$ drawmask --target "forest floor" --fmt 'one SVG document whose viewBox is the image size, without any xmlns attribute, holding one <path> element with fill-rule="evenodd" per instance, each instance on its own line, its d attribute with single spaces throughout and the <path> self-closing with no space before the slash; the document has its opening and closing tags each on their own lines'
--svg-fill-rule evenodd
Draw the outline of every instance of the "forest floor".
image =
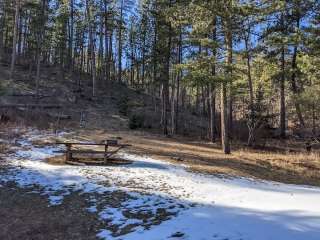
<svg viewBox="0 0 320 240">
<path fill-rule="evenodd" d="M 244 151 L 238 150 L 228 158 L 221 159 L 215 147 L 189 141 L 163 138 L 139 133 L 131 134 L 118 132 L 111 134 L 104 131 L 85 130 L 53 133 L 30 128 L 5 128 L 1 133 L 0 201 L 1 205 L 0 215 L 1 239 L 115 239 L 119 240 L 142 239 L 182 239 L 247 240 L 254 239 L 265 240 L 274 239 L 317 240 L 320 233 L 320 188 L 303 185 L 284 184 L 272 181 L 264 181 L 262 175 L 250 173 L 245 167 L 240 167 L 244 162 L 239 163 L 238 170 L 230 171 L 237 166 L 228 165 L 227 162 L 235 162 Z M 61 149 L 53 144 L 56 140 L 63 141 L 67 140 L 85 142 L 98 141 L 111 137 L 120 139 L 124 143 L 132 143 L 130 150 L 120 153 L 119 157 L 132 161 L 132 164 L 111 166 L 71 166 L 63 164 L 63 157 L 55 152 Z M 215 151 L 221 162 L 204 158 L 206 154 L 212 155 Z M 208 170 L 205 161 L 212 161 L 212 169 Z"/>
<path fill-rule="evenodd" d="M 9 182 L 1 184 L 0 191 L 0 239 L 11 240 L 23 239 L 42 240 L 57 240 L 74 239 L 85 240 L 96 239 L 96 232 L 103 228 L 103 224 L 96 215 L 90 214 L 90 212 L 86 211 L 85 198 L 75 193 L 71 194 L 64 199 L 64 204 L 54 207 L 48 207 L 48 202 L 47 197 L 34 192 L 33 187 L 25 188 L 18 187 L 14 182 Z"/>
</svg>

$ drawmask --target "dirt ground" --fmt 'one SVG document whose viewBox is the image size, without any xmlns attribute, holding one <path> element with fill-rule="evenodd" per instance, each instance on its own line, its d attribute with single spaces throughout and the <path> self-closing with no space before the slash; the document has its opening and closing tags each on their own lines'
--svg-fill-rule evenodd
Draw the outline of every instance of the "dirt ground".
<svg viewBox="0 0 320 240">
<path fill-rule="evenodd" d="M 129 224 L 122 228 L 120 226 L 111 224 L 110 220 L 105 220 L 101 219 L 98 213 L 107 207 L 114 208 L 120 208 L 122 203 L 131 198 L 125 191 L 113 191 L 99 194 L 72 192 L 68 195 L 64 196 L 63 202 L 58 205 L 53 205 L 49 203 L 48 197 L 37 184 L 26 188 L 21 188 L 13 182 L 0 182 L 0 239 L 9 240 L 67 240 L 84 240 L 97 239 L 97 234 L 103 229 L 108 229 L 113 236 L 117 237 L 131 232 L 138 224 L 136 223 Z M 147 229 L 154 225 L 158 225 L 176 214 L 160 207 L 153 213 L 142 210 L 133 212 L 129 209 L 124 208 L 122 214 L 128 219 L 138 219 L 144 222 L 139 225 Z M 0 159 L 0 176 L 5 174 L 11 167 L 5 161 Z M 86 209 L 92 207 L 91 201 L 93 198 L 96 203 L 97 212 L 91 212 Z M 99 184 L 108 185 L 106 181 Z M 179 207 L 184 208 L 184 206 Z"/>
<path fill-rule="evenodd" d="M 90 214 L 86 209 L 85 202 L 79 194 L 72 194 L 66 197 L 63 205 L 48 207 L 48 202 L 47 198 L 36 193 L 30 193 L 31 189 L 17 188 L 12 182 L 0 187 L 0 239 L 7 240 L 63 240 L 67 239 L 74 240 L 85 240 L 96 239 L 96 234 L 99 229 L 103 228 L 102 223 L 94 214 Z"/>
</svg>

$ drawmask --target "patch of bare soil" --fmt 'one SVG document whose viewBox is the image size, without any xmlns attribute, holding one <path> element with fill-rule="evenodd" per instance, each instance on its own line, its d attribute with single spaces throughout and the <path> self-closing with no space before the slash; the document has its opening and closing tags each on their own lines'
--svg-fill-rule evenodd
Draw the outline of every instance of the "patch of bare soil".
<svg viewBox="0 0 320 240">
<path fill-rule="evenodd" d="M 48 202 L 47 198 L 36 193 L 31 193 L 31 189 L 24 189 L 16 187 L 12 182 L 0 187 L 0 239 L 11 240 L 63 240 L 68 239 L 73 240 L 85 240 L 96 239 L 96 235 L 98 230 L 103 228 L 102 223 L 94 214 L 90 214 L 85 208 L 87 207 L 83 198 L 75 193 L 65 197 L 63 205 L 48 207 Z"/>
<path fill-rule="evenodd" d="M 107 229 L 115 237 L 127 234 L 133 231 L 139 226 L 148 230 L 153 225 L 158 225 L 174 216 L 177 212 L 172 210 L 173 205 L 168 208 L 157 207 L 155 212 L 144 210 L 147 205 L 143 205 L 141 210 L 124 206 L 122 204 L 133 198 L 128 193 L 121 191 L 114 191 L 101 194 L 95 193 L 81 193 L 77 191 L 70 194 L 64 197 L 62 204 L 54 206 L 49 206 L 49 199 L 39 186 L 35 185 L 25 188 L 20 188 L 13 182 L 9 182 L 5 183 L 0 181 L 0 239 L 11 240 L 61 240 L 65 239 L 72 240 L 84 240 L 97 239 L 96 234 L 103 229 Z M 118 225 L 112 222 L 112 218 L 103 220 L 99 217 L 98 213 L 109 208 L 118 208 L 126 219 L 139 220 L 142 222 L 123 225 Z M 0 180 L 2 175 L 6 174 L 9 167 L 12 167 L 4 162 L 0 164 Z M 92 207 L 92 201 L 97 208 L 97 212 L 91 212 L 87 209 Z M 179 210 L 186 207 L 179 204 Z M 100 182 L 100 184 L 109 184 L 106 182 Z"/>
</svg>

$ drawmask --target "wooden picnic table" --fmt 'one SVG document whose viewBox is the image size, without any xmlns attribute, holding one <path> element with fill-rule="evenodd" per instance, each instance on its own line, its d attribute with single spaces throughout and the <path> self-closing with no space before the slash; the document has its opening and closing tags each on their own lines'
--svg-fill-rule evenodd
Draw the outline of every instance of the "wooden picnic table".
<svg viewBox="0 0 320 240">
<path fill-rule="evenodd" d="M 65 145 L 67 150 L 63 151 L 58 151 L 66 154 L 66 162 L 69 162 L 73 160 L 73 154 L 103 154 L 104 156 L 104 162 L 106 163 L 108 159 L 115 154 L 120 150 L 131 145 L 127 144 L 119 144 L 117 140 L 106 140 L 106 142 L 104 143 L 89 143 L 69 142 L 56 142 L 57 145 Z M 85 150 L 77 149 L 72 149 L 73 146 L 104 146 L 104 150 L 89 150 L 83 149 Z M 109 151 L 108 147 L 115 147 L 116 149 L 112 151 Z"/>
</svg>

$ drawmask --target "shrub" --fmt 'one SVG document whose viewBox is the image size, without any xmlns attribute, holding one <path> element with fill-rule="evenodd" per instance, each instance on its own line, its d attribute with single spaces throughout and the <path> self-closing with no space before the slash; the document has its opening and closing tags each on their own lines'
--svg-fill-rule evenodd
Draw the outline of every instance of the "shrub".
<svg viewBox="0 0 320 240">
<path fill-rule="evenodd" d="M 144 126 L 145 119 L 144 115 L 132 114 L 134 115 L 130 116 L 129 121 L 129 128 L 132 129 L 136 129 L 143 128 Z"/>
<path fill-rule="evenodd" d="M 2 85 L 0 81 L 0 96 L 2 96 L 6 94 L 6 90 L 3 84 Z"/>
<path fill-rule="evenodd" d="M 117 105 L 118 105 L 118 109 L 119 113 L 125 116 L 129 115 L 128 114 L 129 104 L 129 100 L 127 96 L 123 96 L 125 97 L 121 97 L 118 102 Z"/>
</svg>

